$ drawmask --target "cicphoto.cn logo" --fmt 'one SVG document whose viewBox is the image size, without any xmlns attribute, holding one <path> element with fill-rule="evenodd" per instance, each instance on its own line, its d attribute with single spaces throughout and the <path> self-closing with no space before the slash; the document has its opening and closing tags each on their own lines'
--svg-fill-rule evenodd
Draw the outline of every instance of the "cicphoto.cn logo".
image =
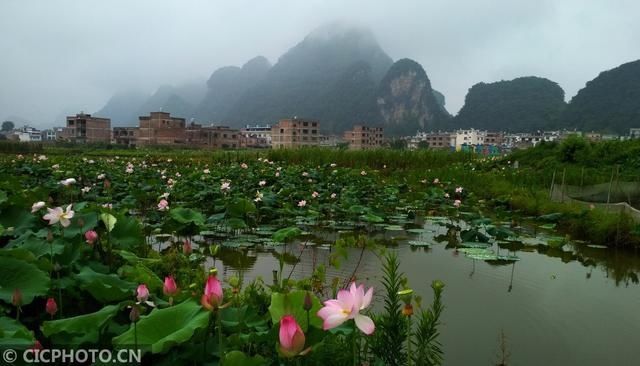
<svg viewBox="0 0 640 366">
<path fill-rule="evenodd" d="M 96 363 L 118 365 L 120 364 L 124 365 L 141 364 L 142 360 L 142 351 L 138 349 L 123 349 L 119 350 L 97 349 L 55 349 L 29 349 L 25 350 L 13 349 L 4 349 L 2 352 L 2 361 L 7 364 L 94 364 Z"/>
</svg>

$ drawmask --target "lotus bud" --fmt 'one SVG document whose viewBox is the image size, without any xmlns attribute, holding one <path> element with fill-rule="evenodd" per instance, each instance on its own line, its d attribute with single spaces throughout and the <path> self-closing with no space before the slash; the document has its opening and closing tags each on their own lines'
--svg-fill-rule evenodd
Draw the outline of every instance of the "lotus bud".
<svg viewBox="0 0 640 366">
<path fill-rule="evenodd" d="M 190 255 L 192 252 L 192 247 L 191 242 L 187 239 L 185 239 L 183 243 L 183 253 L 186 255 Z"/>
<path fill-rule="evenodd" d="M 17 288 L 15 289 L 14 289 L 11 300 L 14 307 L 20 307 L 22 304 L 23 299 L 21 290 Z"/>
<path fill-rule="evenodd" d="M 311 296 L 310 292 L 307 291 L 305 295 L 303 305 L 303 309 L 308 312 L 309 311 L 312 309 L 313 305 L 312 297 Z"/>
<path fill-rule="evenodd" d="M 57 304 L 54 298 L 50 297 L 49 297 L 46 303 L 45 310 L 52 318 L 57 313 L 58 309 Z"/>
<path fill-rule="evenodd" d="M 281 318 L 279 333 L 279 345 L 278 349 L 281 355 L 285 357 L 290 358 L 297 356 L 304 348 L 305 340 L 305 336 L 300 326 L 296 321 L 294 317 L 290 315 L 286 315 Z"/>
</svg>

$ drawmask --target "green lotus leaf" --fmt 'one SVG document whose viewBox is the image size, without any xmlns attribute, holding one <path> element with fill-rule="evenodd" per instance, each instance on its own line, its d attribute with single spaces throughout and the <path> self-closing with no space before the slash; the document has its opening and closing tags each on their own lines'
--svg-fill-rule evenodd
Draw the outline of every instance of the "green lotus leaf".
<svg viewBox="0 0 640 366">
<path fill-rule="evenodd" d="M 241 217 L 247 214 L 251 213 L 256 212 L 256 207 L 254 203 L 250 200 L 245 198 L 238 198 L 233 201 L 227 206 L 227 213 L 232 217 Z"/>
<path fill-rule="evenodd" d="M 205 223 L 205 216 L 201 213 L 192 209 L 180 207 L 169 210 L 171 218 L 180 223 L 184 224 L 188 224 L 192 223 L 199 226 L 203 226 Z"/>
<path fill-rule="evenodd" d="M 250 357 L 243 353 L 244 352 L 234 350 L 226 354 L 224 358 L 224 365 L 231 366 L 257 366 L 269 364 L 261 355 L 257 355 Z"/>
<path fill-rule="evenodd" d="M 23 348 L 34 346 L 35 339 L 32 332 L 19 322 L 11 318 L 5 317 L 0 317 L 0 348 Z"/>
<path fill-rule="evenodd" d="M 288 227 L 286 228 L 280 229 L 275 232 L 272 236 L 273 241 L 278 242 L 287 242 L 302 234 L 302 230 L 296 227 Z"/>
<path fill-rule="evenodd" d="M 19 289 L 22 293 L 23 305 L 29 304 L 33 301 L 34 297 L 46 295 L 49 289 L 50 283 L 49 275 L 41 270 L 35 265 L 22 260 L 6 256 L 0 256 L 0 299 L 10 304 L 14 290 Z"/>
<path fill-rule="evenodd" d="M 101 221 L 102 221 L 107 229 L 108 232 L 112 232 L 112 231 L 115 226 L 117 222 L 117 218 L 112 215 L 108 213 L 102 213 L 100 216 Z"/>
<path fill-rule="evenodd" d="M 42 327 L 43 334 L 48 337 L 58 335 L 57 340 L 60 342 L 77 345 L 84 343 L 94 343 L 98 342 L 100 333 L 110 319 L 116 315 L 119 309 L 118 305 L 109 305 L 96 312 L 64 319 L 49 321 L 45 321 Z"/>
<path fill-rule="evenodd" d="M 129 347 L 136 341 L 136 332 L 137 334 L 137 343 L 141 345 L 147 345 L 153 354 L 164 353 L 173 347 L 190 341 L 196 331 L 207 327 L 211 313 L 204 310 L 201 305 L 192 300 L 188 300 L 177 305 L 162 309 L 155 308 L 149 315 L 142 316 L 137 324 L 137 329 L 131 328 L 117 337 L 113 338 L 112 343 L 116 348 Z"/>
<path fill-rule="evenodd" d="M 104 274 L 93 271 L 90 267 L 84 267 L 79 274 L 76 275 L 76 279 L 80 282 L 80 287 L 87 291 L 97 300 L 105 303 L 123 300 L 127 298 L 133 298 L 133 292 L 138 284 L 123 280 L 114 274 Z"/>
<path fill-rule="evenodd" d="M 307 329 L 307 313 L 304 309 L 304 301 L 307 291 L 297 290 L 286 293 L 273 292 L 271 296 L 271 303 L 269 307 L 269 311 L 273 324 L 277 324 L 284 315 L 292 315 L 303 329 Z M 310 293 L 312 302 L 312 306 L 309 312 L 309 321 L 311 325 L 318 328 L 322 328 L 322 319 L 316 315 L 322 306 L 319 299 L 314 294 Z"/>
</svg>

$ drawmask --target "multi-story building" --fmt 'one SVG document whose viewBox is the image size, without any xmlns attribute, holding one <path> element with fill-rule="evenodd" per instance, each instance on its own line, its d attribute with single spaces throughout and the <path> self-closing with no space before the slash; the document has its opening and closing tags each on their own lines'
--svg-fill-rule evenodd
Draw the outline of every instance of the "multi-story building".
<svg viewBox="0 0 640 366">
<path fill-rule="evenodd" d="M 504 134 L 501 132 L 486 132 L 486 135 L 484 140 L 485 144 L 496 146 L 502 146 L 504 143 Z"/>
<path fill-rule="evenodd" d="M 186 122 L 184 118 L 172 117 L 166 112 L 151 112 L 149 116 L 139 116 L 139 125 L 135 137 L 137 146 L 154 145 L 181 145 L 185 143 Z"/>
<path fill-rule="evenodd" d="M 281 120 L 275 125 L 271 127 L 272 148 L 294 148 L 308 146 L 318 146 L 320 141 L 319 126 L 319 121 L 315 120 L 303 119 L 295 117 Z"/>
<path fill-rule="evenodd" d="M 199 124 L 191 123 L 185 131 L 186 143 L 190 146 L 194 146 L 211 149 L 235 149 L 241 147 L 241 138 L 242 136 L 239 130 L 230 128 L 226 126 L 203 126 Z"/>
<path fill-rule="evenodd" d="M 478 130 L 472 128 L 466 130 L 462 129 L 455 131 L 455 150 L 461 150 L 462 145 L 469 145 L 473 146 L 478 145 L 484 145 L 487 132 Z"/>
<path fill-rule="evenodd" d="M 25 125 L 25 126 L 13 130 L 13 138 L 21 142 L 38 142 L 42 141 L 42 135 L 41 131 L 29 126 Z"/>
<path fill-rule="evenodd" d="M 138 128 L 136 127 L 114 127 L 112 133 L 112 144 L 125 145 L 131 147 L 136 145 L 136 136 Z"/>
<path fill-rule="evenodd" d="M 54 128 L 42 130 L 41 134 L 42 136 L 42 141 L 54 141 L 62 137 L 62 133 L 63 129 L 62 127 L 54 127 Z"/>
<path fill-rule="evenodd" d="M 456 143 L 456 134 L 454 133 L 443 131 L 437 131 L 439 132 L 421 133 L 418 143 L 422 141 L 426 142 L 428 147 L 431 149 L 451 149 Z M 420 146 L 417 144 L 416 148 Z"/>
<path fill-rule="evenodd" d="M 96 143 L 98 142 L 109 143 L 111 136 L 111 122 L 109 118 L 104 118 L 94 117 L 89 114 L 81 113 L 66 118 L 66 126 L 62 131 L 62 138 L 69 141 L 83 143 Z"/>
<path fill-rule="evenodd" d="M 363 125 L 354 125 L 351 131 L 344 131 L 344 139 L 349 145 L 349 149 L 356 150 L 365 150 L 378 148 L 382 147 L 384 140 L 383 127 L 370 127 Z"/>
<path fill-rule="evenodd" d="M 631 139 L 635 139 L 640 138 L 640 128 L 630 128 L 629 135 L 629 136 Z"/>
<path fill-rule="evenodd" d="M 271 146 L 272 140 L 271 132 L 272 126 L 268 124 L 263 126 L 259 125 L 252 126 L 247 124 L 246 127 L 239 129 L 242 136 L 241 143 L 242 148 L 243 147 L 265 148 Z"/>
</svg>

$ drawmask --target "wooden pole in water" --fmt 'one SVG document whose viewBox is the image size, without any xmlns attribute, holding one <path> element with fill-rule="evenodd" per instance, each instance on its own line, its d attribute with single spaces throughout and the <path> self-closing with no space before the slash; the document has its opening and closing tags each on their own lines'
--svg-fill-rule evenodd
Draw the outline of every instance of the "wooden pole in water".
<svg viewBox="0 0 640 366">
<path fill-rule="evenodd" d="M 582 198 L 583 193 L 584 175 L 585 169 L 586 168 L 582 167 L 581 172 L 580 190 L 580 195 Z"/>
<path fill-rule="evenodd" d="M 555 180 L 556 171 L 555 169 L 552 176 L 552 180 L 549 195 L 549 199 L 552 199 L 553 197 L 554 186 Z"/>
<path fill-rule="evenodd" d="M 612 168 L 611 176 L 608 190 L 607 203 L 607 212 L 609 209 L 610 200 L 612 185 L 614 176 L 614 172 L 615 172 L 614 168 Z"/>
<path fill-rule="evenodd" d="M 563 169 L 563 170 L 561 186 L 561 202 L 564 202 L 565 190 L 565 182 L 566 168 Z"/>
</svg>

